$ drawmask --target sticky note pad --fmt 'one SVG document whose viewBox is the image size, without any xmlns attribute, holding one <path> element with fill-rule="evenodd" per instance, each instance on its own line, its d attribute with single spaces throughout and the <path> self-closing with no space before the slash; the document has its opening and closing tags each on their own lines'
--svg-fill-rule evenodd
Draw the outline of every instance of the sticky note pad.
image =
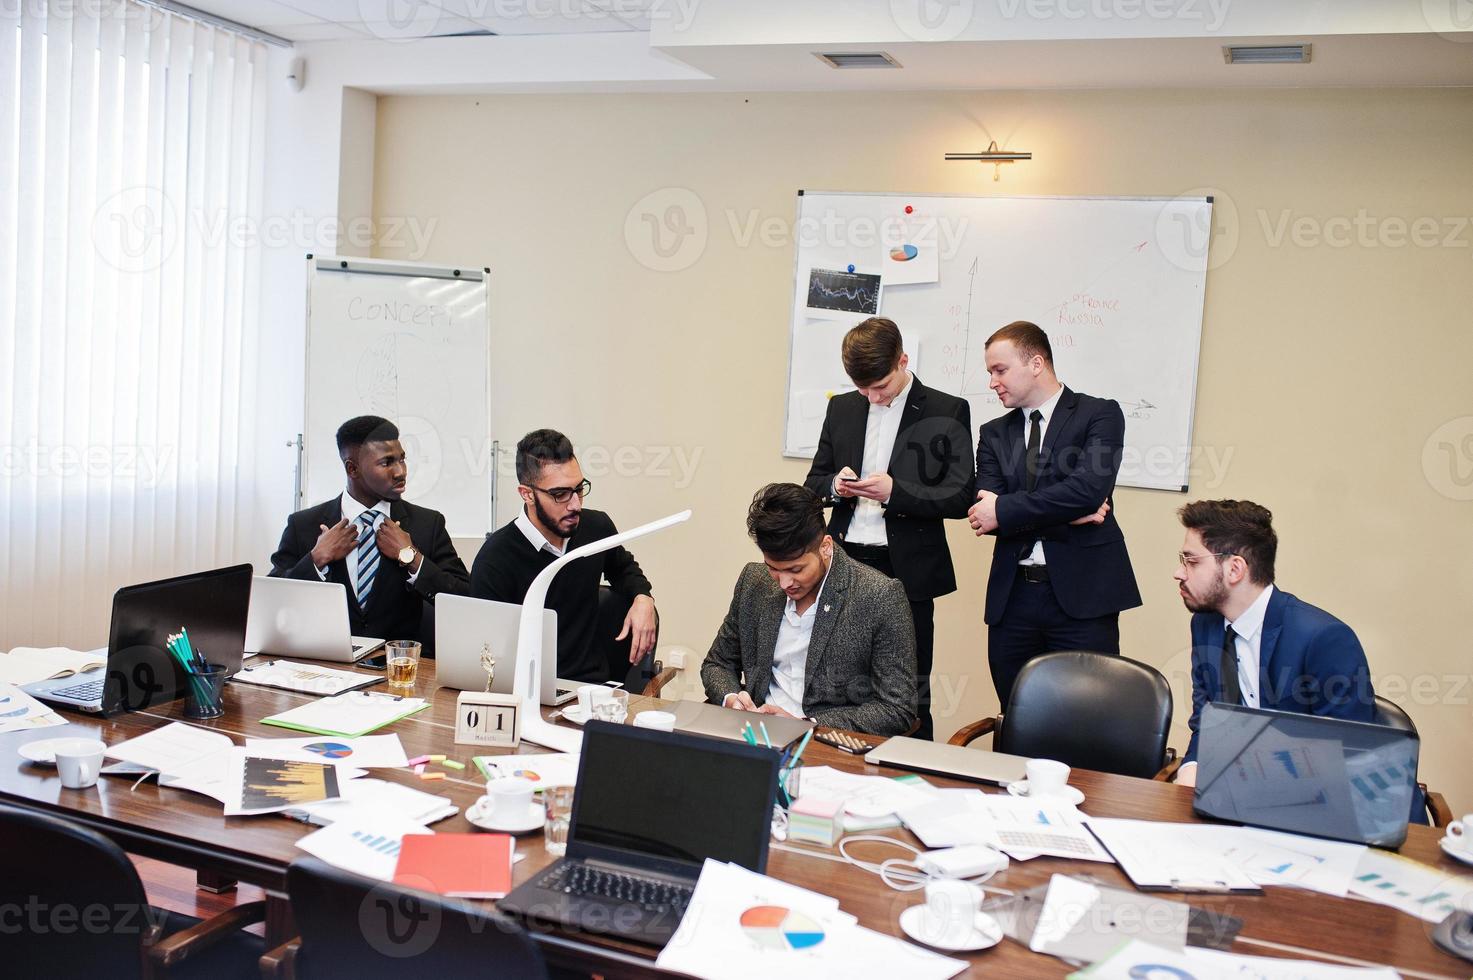
<svg viewBox="0 0 1473 980">
<path fill-rule="evenodd" d="M 408 760 L 407 765 L 414 766 L 423 764 L 429 761 L 430 757 L 425 755 L 422 755 Z"/>
<path fill-rule="evenodd" d="M 446 778 L 446 773 L 436 771 L 434 772 L 424 772 L 420 773 L 420 778 L 423 780 L 442 780 Z"/>
<path fill-rule="evenodd" d="M 441 763 L 443 766 L 457 770 L 465 770 L 465 764 L 452 760 L 445 759 Z"/>
<path fill-rule="evenodd" d="M 426 761 L 438 763 L 444 762 L 447 756 L 443 754 L 433 754 L 425 757 Z"/>
</svg>

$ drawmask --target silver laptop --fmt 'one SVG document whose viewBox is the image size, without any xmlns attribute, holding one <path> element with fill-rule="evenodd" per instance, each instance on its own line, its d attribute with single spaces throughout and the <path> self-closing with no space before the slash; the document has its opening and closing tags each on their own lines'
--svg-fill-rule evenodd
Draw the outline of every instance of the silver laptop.
<svg viewBox="0 0 1473 980">
<path fill-rule="evenodd" d="M 864 755 L 867 763 L 942 774 L 994 784 L 1004 785 L 1025 779 L 1028 759 L 1020 756 L 945 744 L 896 735 Z"/>
<path fill-rule="evenodd" d="M 382 646 L 384 639 L 351 636 L 347 589 L 342 583 L 257 576 L 253 581 L 245 643 L 247 654 L 264 654 L 352 664 Z"/>
<path fill-rule="evenodd" d="M 157 581 L 127 586 L 114 593 L 106 665 L 83 673 L 23 685 L 21 689 L 42 701 L 86 712 L 108 714 L 157 708 L 183 696 L 189 684 L 184 671 L 165 650 L 167 637 L 186 628 L 193 648 L 209 663 L 224 666 L 228 677 L 241 668 L 252 582 L 251 565 L 241 564 Z"/>
<path fill-rule="evenodd" d="M 517 604 L 440 593 L 435 600 L 436 679 L 440 686 L 461 690 L 482 691 L 486 690 L 487 672 L 482 662 L 483 654 L 489 652 L 495 662 L 493 693 L 510 694 L 513 690 L 517 661 L 517 644 L 522 607 Z M 580 682 L 556 678 L 557 652 L 556 611 L 544 609 L 540 700 L 543 705 L 563 704 L 575 698 Z"/>
<path fill-rule="evenodd" d="M 764 726 L 773 747 L 781 750 L 802 737 L 815 724 L 805 720 L 727 708 L 718 705 L 693 701 L 681 701 L 674 709 L 677 730 L 721 738 L 744 741 L 743 733 L 748 723 L 757 735 L 757 745 L 765 747 L 761 732 Z"/>
</svg>

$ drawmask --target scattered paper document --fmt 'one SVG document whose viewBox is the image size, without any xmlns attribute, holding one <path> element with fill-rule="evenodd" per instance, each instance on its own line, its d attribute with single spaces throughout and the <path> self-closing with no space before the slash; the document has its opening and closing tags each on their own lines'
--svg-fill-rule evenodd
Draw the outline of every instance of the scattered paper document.
<svg viewBox="0 0 1473 980">
<path fill-rule="evenodd" d="M 408 757 L 397 734 L 375 736 L 332 738 L 317 737 L 272 739 L 260 738 L 248 738 L 246 744 L 247 754 L 259 757 L 352 766 L 360 768 L 401 768 L 408 765 Z"/>
<path fill-rule="evenodd" d="M 1145 890 L 1259 892 L 1259 885 L 1246 871 L 1222 853 L 1222 846 L 1213 846 L 1219 830 L 1232 828 L 1135 820 L 1091 818 L 1087 823 L 1090 829 L 1116 860 L 1122 870 L 1138 888 Z"/>
<path fill-rule="evenodd" d="M 357 691 L 337 696 L 324 698 L 263 719 L 264 724 L 320 734 L 353 737 L 361 736 L 427 708 L 430 704 L 426 699 Z"/>
<path fill-rule="evenodd" d="M 908 806 L 923 804 L 934 795 L 935 789 L 920 780 L 898 779 L 849 773 L 824 766 L 804 767 L 801 777 L 801 796 L 816 797 L 843 802 L 845 813 L 864 819 L 875 819 L 887 817 Z"/>
<path fill-rule="evenodd" d="M 914 832 L 929 849 L 967 844 L 981 844 L 994 847 L 1018 858 L 1046 855 L 1113 863 L 1111 856 L 1085 828 L 1083 815 L 1070 803 L 1033 801 L 1004 794 L 988 794 L 972 789 L 943 789 L 921 803 L 903 808 L 899 814 L 902 822 Z"/>
<path fill-rule="evenodd" d="M 558 787 L 570 787 L 575 785 L 579 765 L 580 753 L 545 753 L 541 754 L 520 754 L 496 756 L 477 756 L 472 759 L 487 781 L 515 777 L 523 778 L 533 783 L 534 790 Z"/>
<path fill-rule="evenodd" d="M 1311 961 L 1279 958 L 1246 956 L 1193 947 L 1172 951 L 1140 940 L 1132 940 L 1121 945 L 1113 954 L 1089 967 L 1069 975 L 1070 980 L 1131 980 L 1154 976 L 1192 977 L 1202 980 L 1397 980 L 1398 974 L 1392 969 L 1350 967 Z"/>
<path fill-rule="evenodd" d="M 323 696 L 332 696 L 381 683 L 384 677 L 314 665 L 306 665 L 280 660 L 268 661 L 243 667 L 232 678 L 232 682 L 249 684 Z"/>
<path fill-rule="evenodd" d="M 1302 888 L 1338 897 L 1345 897 L 1359 864 L 1367 850 L 1367 846 L 1245 827 L 1241 828 L 1211 828 L 1227 832 L 1225 857 L 1237 864 L 1259 884 Z"/>
<path fill-rule="evenodd" d="M 246 756 L 237 751 L 232 751 L 232 769 L 239 769 L 239 794 L 226 802 L 225 814 L 229 816 L 268 813 L 339 797 L 337 767 L 320 763 L 287 761 Z"/>
<path fill-rule="evenodd" d="M 434 833 L 424 825 L 396 814 L 388 813 L 369 818 L 335 822 L 298 840 L 296 846 L 328 863 L 347 871 L 379 880 L 389 881 L 393 879 L 403 836 Z"/>
<path fill-rule="evenodd" d="M 8 653 L 0 653 L 0 680 L 9 684 L 22 685 L 49 679 L 62 677 L 95 669 L 107 664 L 107 649 L 80 651 L 59 647 L 46 648 L 16 647 Z"/>
<path fill-rule="evenodd" d="M 459 807 L 447 797 L 427 793 L 399 783 L 372 778 L 339 780 L 340 797 L 291 808 L 281 812 L 285 815 L 309 823 L 324 826 L 343 821 L 359 823 L 371 820 L 381 815 L 394 815 L 420 824 L 429 825 L 459 813 Z"/>
<path fill-rule="evenodd" d="M 1355 895 L 1393 908 L 1432 923 L 1439 922 L 1453 911 L 1473 908 L 1473 877 L 1450 874 L 1438 868 L 1420 863 L 1376 848 L 1367 848 L 1350 884 L 1350 892 Z"/>
<path fill-rule="evenodd" d="M 107 757 L 160 773 L 160 785 L 198 792 L 226 803 L 233 797 L 230 760 L 234 744 L 230 736 L 180 722 L 173 722 L 131 739 L 110 746 L 106 753 Z"/>
<path fill-rule="evenodd" d="M 67 721 L 51 708 L 10 683 L 0 682 L 0 733 L 21 730 L 64 725 Z"/>
<path fill-rule="evenodd" d="M 851 980 L 858 976 L 890 976 L 931 980 L 944 980 L 964 970 L 968 964 L 860 927 L 855 918 L 839 909 L 837 900 L 733 865 L 707 859 L 683 921 L 656 961 L 660 968 L 709 979 L 761 977 L 765 980 Z"/>
</svg>

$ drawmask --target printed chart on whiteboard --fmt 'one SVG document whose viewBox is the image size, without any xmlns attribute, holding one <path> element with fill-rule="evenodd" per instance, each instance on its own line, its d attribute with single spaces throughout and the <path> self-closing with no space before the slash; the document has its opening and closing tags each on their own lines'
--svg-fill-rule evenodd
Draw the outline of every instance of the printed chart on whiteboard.
<svg viewBox="0 0 1473 980">
<path fill-rule="evenodd" d="M 813 457 L 829 397 L 853 388 L 839 361 L 843 333 L 869 315 L 887 316 L 899 324 L 914 372 L 928 385 L 968 398 L 975 427 L 1005 411 L 989 387 L 983 344 L 994 330 L 1017 319 L 1035 322 L 1049 334 L 1059 379 L 1075 390 L 1118 401 L 1126 418 L 1126 445 L 1120 480 L 1121 485 L 1185 491 L 1192 454 L 1191 436 L 1212 212 L 1209 198 L 991 198 L 799 192 L 797 248 L 783 453 L 791 457 Z"/>
</svg>

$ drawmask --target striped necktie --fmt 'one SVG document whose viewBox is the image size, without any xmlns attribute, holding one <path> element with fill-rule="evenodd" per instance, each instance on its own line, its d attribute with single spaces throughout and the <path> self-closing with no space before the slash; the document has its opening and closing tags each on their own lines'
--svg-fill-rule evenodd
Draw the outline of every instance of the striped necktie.
<svg viewBox="0 0 1473 980">
<path fill-rule="evenodd" d="M 367 510 L 357 518 L 361 526 L 357 548 L 357 575 L 356 596 L 360 609 L 366 608 L 379 562 L 379 550 L 376 543 L 375 528 L 378 512 L 374 510 Z"/>
</svg>

